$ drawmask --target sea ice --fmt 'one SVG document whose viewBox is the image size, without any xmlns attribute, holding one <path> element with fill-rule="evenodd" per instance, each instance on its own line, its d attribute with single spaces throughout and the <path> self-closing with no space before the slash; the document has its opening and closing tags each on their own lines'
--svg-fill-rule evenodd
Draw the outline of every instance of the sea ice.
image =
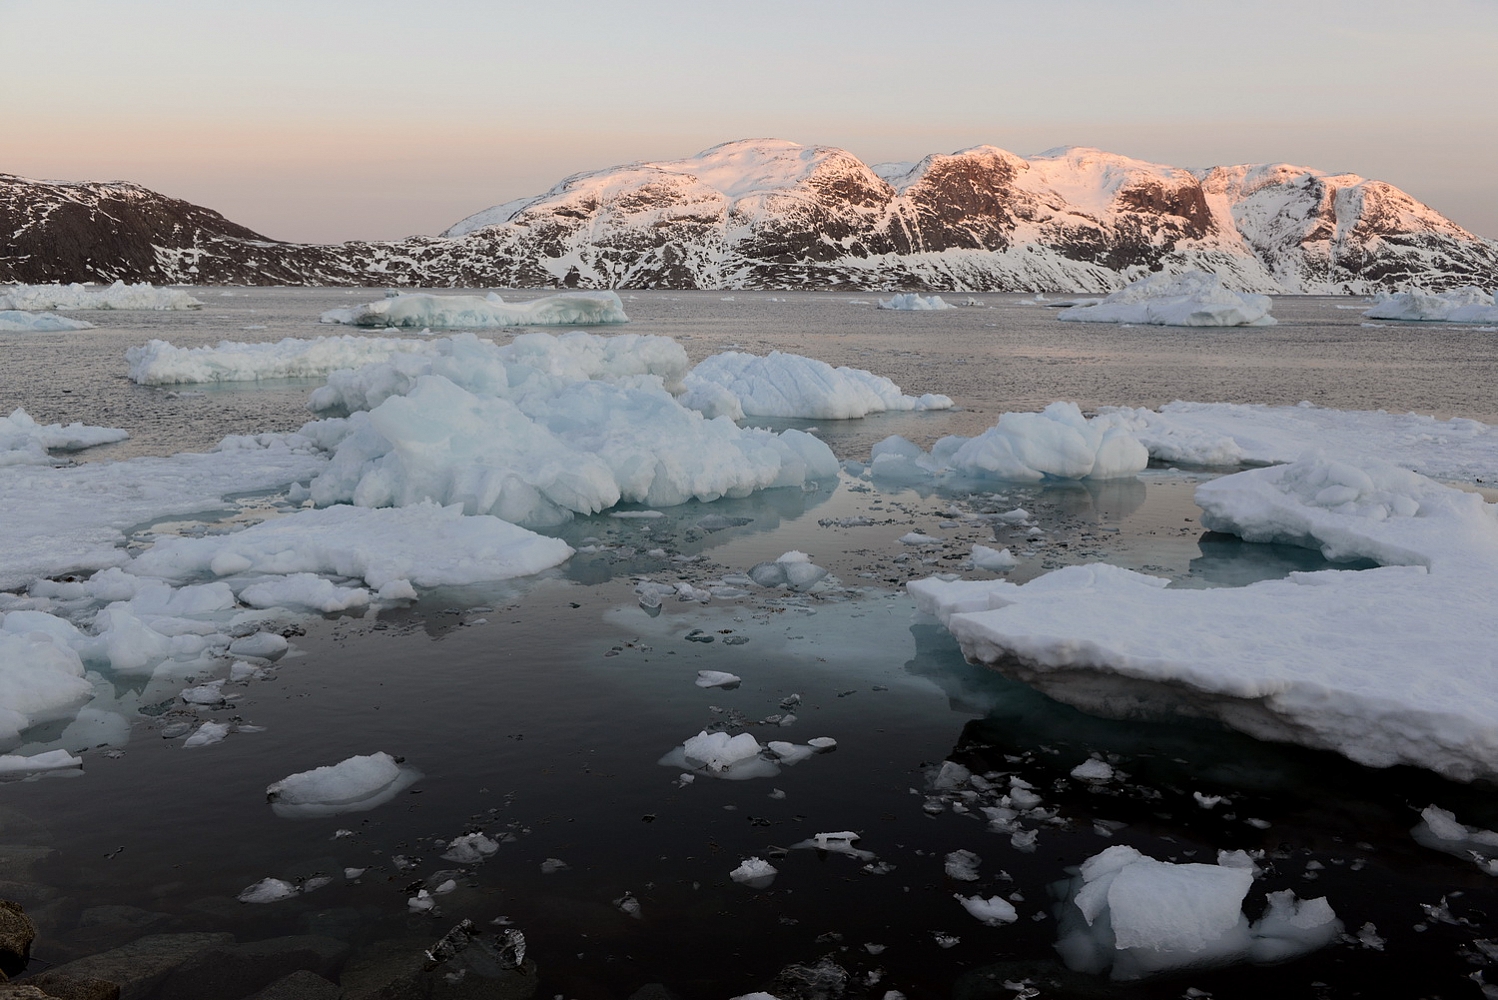
<svg viewBox="0 0 1498 1000">
<path fill-rule="evenodd" d="M 61 637 L 51 632 L 36 630 L 37 620 L 53 617 L 40 613 L 11 612 L 0 618 L 0 745 L 11 743 L 26 729 L 38 723 L 72 716 L 79 707 L 93 699 L 94 687 L 84 676 L 84 667 L 79 654 Z M 64 626 L 68 623 L 53 619 Z"/>
<path fill-rule="evenodd" d="M 609 290 L 561 293 L 525 302 L 507 303 L 497 294 L 491 292 L 487 296 L 467 295 L 400 294 L 350 308 L 333 309 L 322 314 L 321 322 L 370 327 L 394 327 L 439 329 L 529 326 L 568 326 L 625 323 L 629 319 L 617 294 Z"/>
<path fill-rule="evenodd" d="M 774 352 L 764 358 L 740 352 L 727 352 L 706 358 L 685 377 L 682 404 L 712 417 L 723 415 L 735 420 L 748 416 L 821 419 L 861 418 L 872 412 L 949 409 L 953 404 L 949 397 L 933 394 L 916 397 L 903 394 L 898 384 L 867 371 L 845 367 L 834 368 L 822 361 L 797 355 Z"/>
<path fill-rule="evenodd" d="M 31 312 L 6 308 L 0 310 L 0 332 L 57 332 L 74 331 L 94 328 L 94 324 L 61 316 L 48 312 Z"/>
<path fill-rule="evenodd" d="M 1073 768 L 1070 772 L 1070 776 L 1084 782 L 1095 784 L 1103 784 L 1112 780 L 1115 775 L 1114 768 L 1105 761 L 1094 758 L 1091 758 Z"/>
<path fill-rule="evenodd" d="M 266 796 L 277 815 L 284 817 L 320 817 L 349 812 L 367 811 L 389 801 L 420 777 L 413 769 L 403 767 L 387 753 L 353 756 L 335 765 L 329 765 L 291 775 L 267 787 Z"/>
<path fill-rule="evenodd" d="M 772 864 L 757 857 L 749 857 L 741 862 L 739 866 L 730 872 L 730 878 L 734 881 L 748 886 L 755 889 L 761 889 L 770 887 L 779 871 Z"/>
<path fill-rule="evenodd" d="M 1037 482 L 1048 479 L 1107 479 L 1134 476 L 1148 465 L 1148 453 L 1129 431 L 1101 417 L 1086 419 L 1075 403 L 1055 402 L 1039 413 L 1008 412 L 1002 415 L 997 424 L 976 437 L 947 436 L 937 441 L 929 453 L 903 438 L 893 436 L 873 446 L 870 473 L 875 478 L 898 482 L 949 482 L 979 480 Z"/>
<path fill-rule="evenodd" d="M 444 859 L 461 864 L 473 864 L 484 860 L 498 850 L 499 843 L 480 832 L 476 832 L 455 838 L 448 845 L 447 851 L 440 856 Z"/>
<path fill-rule="evenodd" d="M 783 554 L 774 561 L 768 561 L 757 564 L 748 571 L 749 579 L 758 586 L 768 588 L 786 587 L 795 591 L 807 591 L 813 589 L 829 575 L 825 568 L 813 564 L 806 553 L 794 550 Z"/>
<path fill-rule="evenodd" d="M 8 417 L 0 418 L 0 466 L 13 465 L 53 465 L 56 461 L 47 453 L 52 450 L 75 451 L 128 439 L 128 432 L 121 429 L 91 426 L 75 422 L 65 426 L 59 423 L 45 425 L 37 424 L 22 408 L 16 408 Z"/>
<path fill-rule="evenodd" d="M 125 355 L 130 379 L 140 385 L 161 385 L 248 381 L 267 379 L 325 377 L 338 369 L 353 369 L 386 361 L 396 354 L 419 354 L 432 350 L 432 341 L 345 335 L 309 339 L 286 338 L 278 342 L 256 343 L 222 341 L 216 346 L 181 348 L 155 338 L 146 345 L 127 348 Z"/>
<path fill-rule="evenodd" d="M 199 308 L 204 304 L 184 291 L 154 287 L 148 283 L 129 285 L 122 281 L 103 288 L 75 283 L 67 285 L 55 284 L 0 286 L 0 310 L 178 310 Z"/>
<path fill-rule="evenodd" d="M 1372 307 L 1363 313 L 1365 317 L 1376 319 L 1484 324 L 1498 323 L 1498 307 L 1492 292 L 1472 285 L 1446 292 L 1431 292 L 1419 289 L 1413 289 L 1391 293 L 1380 293 L 1375 299 Z"/>
<path fill-rule="evenodd" d="M 1224 288 L 1218 275 L 1193 270 L 1177 275 L 1162 271 L 1139 280 L 1091 305 L 1078 305 L 1060 311 L 1056 317 L 1062 321 L 1183 326 L 1265 326 L 1275 324 L 1270 312 L 1273 302 L 1269 296 L 1237 293 Z"/>
<path fill-rule="evenodd" d="M 954 894 L 954 898 L 975 918 L 989 926 L 999 926 L 1017 921 L 1018 915 L 1012 903 L 997 894 L 986 899 L 979 895 L 965 897 L 960 894 Z"/>
<path fill-rule="evenodd" d="M 1420 822 L 1411 830 L 1412 837 L 1423 846 L 1472 861 L 1487 874 L 1498 876 L 1498 832 L 1461 824 L 1451 812 L 1432 805 L 1422 810 Z"/>
<path fill-rule="evenodd" d="M 998 550 L 975 543 L 972 547 L 971 560 L 975 569 L 996 573 L 1002 573 L 1014 568 L 1018 562 L 1008 548 Z"/>
<path fill-rule="evenodd" d="M 1374 570 L 1306 572 L 1235 589 L 1168 590 L 1166 580 L 1107 565 L 1069 566 L 1019 586 L 1001 580 L 946 582 L 933 578 L 909 584 L 917 605 L 943 619 L 971 660 L 993 663 L 1059 700 L 1105 716 L 1129 716 L 1176 713 L 1211 717 L 1253 736 L 1334 750 L 1368 766 L 1414 764 L 1462 781 L 1498 776 L 1498 693 L 1488 681 L 1498 665 L 1488 626 L 1498 553 L 1498 506 L 1386 463 L 1309 458 L 1293 464 L 1245 472 L 1204 483 L 1196 490 L 1204 528 L 1237 534 L 1247 541 L 1315 545 L 1330 560 L 1368 559 L 1383 564 Z"/>
<path fill-rule="evenodd" d="M 735 688 L 739 686 L 742 679 L 738 676 L 728 672 L 709 670 L 699 670 L 695 685 L 702 688 Z"/>
<path fill-rule="evenodd" d="M 329 614 L 368 606 L 371 594 L 364 588 L 339 586 L 328 580 L 311 573 L 294 573 L 282 578 L 263 581 L 243 588 L 238 596 L 245 604 L 255 608 L 284 608 Z"/>
<path fill-rule="evenodd" d="M 241 891 L 236 898 L 241 902 L 258 904 L 274 902 L 290 898 L 298 893 L 297 887 L 289 882 L 271 877 L 268 877 Z"/>
<path fill-rule="evenodd" d="M 890 299 L 878 299 L 877 308 L 883 310 L 910 311 L 933 311 L 953 309 L 957 307 L 945 302 L 938 294 L 925 297 L 915 293 L 901 293 L 893 295 Z"/>
<path fill-rule="evenodd" d="M 0 754 L 0 776 L 7 775 L 27 774 L 48 771 L 82 768 L 83 759 L 64 750 L 60 749 L 27 755 Z"/>
</svg>

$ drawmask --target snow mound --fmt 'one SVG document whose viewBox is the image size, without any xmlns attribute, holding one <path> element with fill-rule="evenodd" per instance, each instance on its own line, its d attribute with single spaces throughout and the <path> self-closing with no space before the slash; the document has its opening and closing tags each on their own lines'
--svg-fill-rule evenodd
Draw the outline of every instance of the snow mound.
<svg viewBox="0 0 1498 1000">
<path fill-rule="evenodd" d="M 252 343 L 221 341 L 216 347 L 180 348 L 159 339 L 125 350 L 130 379 L 140 385 L 161 385 L 247 381 L 266 379 L 324 377 L 338 369 L 357 368 L 387 360 L 397 353 L 416 354 L 431 350 L 431 341 L 350 336 L 287 338 L 275 343 Z"/>
<path fill-rule="evenodd" d="M 1336 751 L 1366 766 L 1417 765 L 1461 781 L 1498 776 L 1498 693 L 1488 681 L 1498 666 L 1488 624 L 1498 557 L 1498 506 L 1378 460 L 1340 461 L 1312 456 L 1290 465 L 1244 472 L 1205 483 L 1196 490 L 1204 527 L 1249 540 L 1314 546 L 1330 559 L 1368 559 L 1383 565 L 1373 570 L 1305 572 L 1236 589 L 1168 590 L 1166 580 L 1106 565 L 1074 565 L 1017 586 L 1003 581 L 945 582 L 932 578 L 908 585 L 918 606 L 942 619 L 970 659 L 994 664 L 1057 699 L 1107 717 L 1182 714 L 1214 718 L 1252 736 Z"/>
<path fill-rule="evenodd" d="M 164 538 L 134 560 L 129 570 L 136 575 L 178 582 L 245 573 L 285 575 L 289 579 L 266 593 L 261 607 L 285 603 L 314 606 L 339 599 L 359 603 L 357 595 L 296 580 L 291 574 L 317 574 L 360 579 L 376 591 L 404 580 L 422 588 L 496 581 L 537 573 L 563 562 L 574 553 L 561 539 L 546 537 L 491 516 L 464 516 L 459 508 L 420 502 L 397 509 L 373 509 L 343 505 L 304 510 L 263 522 L 236 533 L 195 538 Z M 248 603 L 257 603 L 249 588 L 243 595 Z"/>
<path fill-rule="evenodd" d="M 286 818 L 320 817 L 349 812 L 367 811 L 389 801 L 419 778 L 418 772 L 400 765 L 395 758 L 383 751 L 372 754 L 352 756 L 337 764 L 324 766 L 291 775 L 266 787 L 266 796 L 276 814 Z"/>
<path fill-rule="evenodd" d="M 1148 466 L 1148 452 L 1127 429 L 1102 417 L 1085 418 L 1075 403 L 1057 401 L 1038 413 L 1004 413 L 995 426 L 975 437 L 949 436 L 938 440 L 929 454 L 904 438 L 893 436 L 873 446 L 870 472 L 873 477 L 898 482 L 996 480 L 1037 482 L 1048 479 L 1106 479 L 1133 476 Z"/>
<path fill-rule="evenodd" d="M 957 307 L 946 302 L 938 295 L 924 297 L 915 293 L 903 293 L 895 295 L 888 299 L 879 299 L 877 308 L 883 310 L 908 311 L 933 311 L 953 309 Z"/>
<path fill-rule="evenodd" d="M 680 402 L 709 416 L 726 415 L 736 420 L 747 415 L 819 419 L 849 419 L 889 410 L 931 410 L 952 408 L 951 398 L 933 393 L 917 397 L 905 395 L 893 381 L 863 370 L 831 366 L 822 361 L 777 351 L 763 357 L 733 351 L 710 356 L 692 370 L 685 379 L 686 394 Z"/>
<path fill-rule="evenodd" d="M 1058 313 L 1057 318 L 1062 321 L 1182 326 L 1268 326 L 1276 321 L 1269 315 L 1273 302 L 1268 296 L 1233 292 L 1224 287 L 1217 275 L 1194 270 L 1177 275 L 1161 272 L 1142 279 L 1107 296 L 1096 304 L 1072 306 Z"/>
<path fill-rule="evenodd" d="M 1381 293 L 1375 298 L 1373 306 L 1362 314 L 1367 318 L 1392 320 L 1486 324 L 1498 324 L 1498 306 L 1492 293 L 1473 285 L 1450 291 L 1438 293 L 1415 289 L 1391 293 Z"/>
<path fill-rule="evenodd" d="M 435 295 L 424 293 L 402 294 L 353 307 L 329 310 L 321 315 L 321 322 L 370 327 L 394 327 L 439 329 L 529 326 L 564 326 L 626 323 L 629 319 L 617 294 L 611 291 L 564 292 L 521 303 L 507 303 L 495 292 L 483 297 L 472 295 Z"/>
<path fill-rule="evenodd" d="M 1329 409 L 1302 403 L 1293 407 L 1176 401 L 1159 409 L 1100 407 L 1099 416 L 1131 432 L 1156 459 L 1198 465 L 1263 465 L 1293 462 L 1310 449 L 1341 456 L 1373 456 L 1441 481 L 1498 482 L 1498 427 L 1465 418 L 1439 420 L 1423 415 Z"/>
<path fill-rule="evenodd" d="M 95 325 L 84 321 L 71 319 L 48 312 L 30 312 L 13 309 L 0 309 L 0 332 L 59 332 L 92 329 Z"/>
<path fill-rule="evenodd" d="M 1277 962 L 1310 953 L 1334 941 L 1343 928 L 1325 897 L 1302 901 L 1290 890 L 1267 894 L 1268 908 L 1261 919 L 1250 924 L 1241 907 L 1254 879 L 1250 869 L 1205 864 L 1174 864 L 1155 860 L 1130 847 L 1118 844 L 1088 859 L 1069 883 L 1060 909 L 1058 951 L 1070 969 L 1093 974 L 1109 973 L 1113 980 L 1134 980 L 1165 971 L 1226 965 L 1240 961 Z"/>
<path fill-rule="evenodd" d="M 163 311 L 201 308 L 203 303 L 182 290 L 157 288 L 148 283 L 129 285 L 122 281 L 103 288 L 75 283 L 67 285 L 55 284 L 0 286 L 0 310 L 154 310 Z"/>
<path fill-rule="evenodd" d="M 77 451 L 103 444 L 125 440 L 130 434 L 121 429 L 92 426 L 75 422 L 65 426 L 61 424 L 39 425 L 20 407 L 5 418 L 0 418 L 0 466 L 15 465 L 49 465 L 56 464 L 48 452 L 52 450 L 65 451 Z"/>
</svg>

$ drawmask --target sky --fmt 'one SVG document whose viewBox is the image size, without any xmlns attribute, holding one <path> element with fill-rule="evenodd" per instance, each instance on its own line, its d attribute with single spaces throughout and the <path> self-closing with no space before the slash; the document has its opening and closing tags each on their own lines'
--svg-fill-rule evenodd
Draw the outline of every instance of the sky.
<svg viewBox="0 0 1498 1000">
<path fill-rule="evenodd" d="M 569 174 L 639 160 L 675 159 L 731 139 L 769 137 L 846 148 L 869 164 L 990 143 L 1023 155 L 1065 145 L 1092 146 L 1154 162 L 1190 167 L 1279 161 L 1387 180 L 1479 235 L 1498 239 L 1498 0 L 1309 0 L 1226 3 L 1168 0 L 860 0 L 529 3 L 457 0 L 339 3 L 322 0 L 0 0 L 0 172 L 57 180 L 128 180 L 210 208 L 271 238 L 315 243 L 434 234 L 486 206 L 542 192 Z"/>
</svg>

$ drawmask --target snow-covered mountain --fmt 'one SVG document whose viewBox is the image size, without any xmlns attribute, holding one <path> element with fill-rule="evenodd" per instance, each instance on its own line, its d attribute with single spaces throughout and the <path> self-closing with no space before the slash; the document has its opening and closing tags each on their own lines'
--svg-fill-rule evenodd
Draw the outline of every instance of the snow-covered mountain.
<svg viewBox="0 0 1498 1000">
<path fill-rule="evenodd" d="M 1389 184 L 1283 164 L 1180 169 L 1084 148 L 1064 148 L 1025 158 L 988 145 L 902 164 L 866 165 L 845 150 L 766 139 L 725 143 L 687 159 L 633 164 L 570 176 L 544 194 L 499 205 L 462 220 L 438 238 L 317 246 L 271 242 L 208 211 L 129 185 L 38 182 L 0 175 L 0 231 L 15 234 L 0 246 L 0 280 L 126 279 L 168 281 L 335 284 L 721 288 L 811 288 L 1093 291 L 1113 290 L 1150 271 L 1200 268 L 1218 273 L 1235 290 L 1270 292 L 1365 292 L 1414 284 L 1430 288 L 1498 284 L 1498 242 L 1475 236 Z"/>
</svg>

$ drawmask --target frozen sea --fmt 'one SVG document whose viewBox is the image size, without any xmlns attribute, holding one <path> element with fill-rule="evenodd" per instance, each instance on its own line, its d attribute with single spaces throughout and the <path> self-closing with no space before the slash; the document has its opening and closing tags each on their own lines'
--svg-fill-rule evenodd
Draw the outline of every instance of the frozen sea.
<svg viewBox="0 0 1498 1000">
<path fill-rule="evenodd" d="M 1468 823 L 1498 829 L 1492 787 L 1452 784 L 1419 769 L 1368 770 L 1331 754 L 1258 742 L 1205 724 L 1107 721 L 1085 716 L 963 658 L 950 634 L 915 611 L 904 582 L 959 568 L 975 542 L 1014 552 L 1016 582 L 1068 564 L 1102 560 L 1168 577 L 1180 586 L 1229 587 L 1329 565 L 1316 553 L 1202 532 L 1192 490 L 1219 471 L 1154 467 L 1134 480 L 1004 488 L 976 495 L 884 488 L 855 478 L 667 509 L 661 518 L 581 517 L 555 532 L 582 551 L 556 571 L 504 585 L 429 593 L 407 610 L 301 619 L 291 653 L 263 678 L 226 688 L 240 697 L 192 717 L 261 728 L 187 751 L 172 724 L 186 716 L 172 688 L 115 744 L 88 749 L 82 773 L 0 784 L 0 896 L 21 901 L 40 929 L 30 973 L 158 934 L 224 930 L 245 941 L 312 933 L 346 942 L 345 985 L 389 954 L 417 955 L 465 917 L 483 930 L 522 929 L 542 997 L 625 998 L 654 982 L 689 1000 L 794 992 L 787 967 L 835 963 L 849 978 L 826 996 L 1006 998 L 1018 996 L 1225 997 L 1483 996 L 1480 974 L 1498 954 L 1498 895 L 1492 875 L 1410 839 L 1421 809 L 1436 802 Z M 631 332 L 674 336 L 694 362 L 724 350 L 793 352 L 886 375 L 911 394 L 946 393 L 957 409 L 836 421 L 757 421 L 816 430 L 841 459 L 867 460 L 872 444 L 895 433 L 921 444 L 990 427 L 1000 414 L 1072 399 L 1085 409 L 1186 400 L 1409 411 L 1498 423 L 1498 335 L 1471 327 L 1367 322 L 1354 299 L 1278 298 L 1274 328 L 1186 329 L 1058 324 L 1053 310 L 1021 296 L 976 296 L 972 306 L 937 312 L 879 312 L 872 294 L 642 292 L 623 295 Z M 157 337 L 181 347 L 348 333 L 316 322 L 321 311 L 374 299 L 377 290 L 203 289 L 193 313 L 90 313 L 94 331 L 3 334 L 2 407 L 22 406 L 36 419 L 126 428 L 131 439 L 79 453 L 80 462 L 206 450 L 227 434 L 296 429 L 315 380 L 149 388 L 125 378 L 124 349 Z M 1219 850 L 1263 851 L 1249 916 L 1269 889 L 1329 898 L 1348 938 L 1289 964 L 1188 971 L 1131 985 L 1068 972 L 1056 961 L 1052 885 L 1111 844 L 1128 844 L 1162 861 L 1214 861 Z M 422 776 L 393 801 L 365 813 L 287 820 L 266 805 L 265 786 L 290 774 L 378 750 L 400 756 Z M 838 745 L 767 778 L 685 781 L 660 758 L 702 729 L 753 732 L 761 742 L 833 737 Z M 803 550 L 843 584 L 817 597 L 759 591 L 703 604 L 666 597 L 654 615 L 638 603 L 636 580 L 701 583 Z M 1029 783 L 1046 813 L 1030 850 L 987 828 L 980 802 L 941 786 L 942 762 Z M 326 875 L 332 882 L 273 904 L 239 903 L 238 893 L 268 876 L 304 886 Z M 1019 921 L 986 927 L 956 903 L 954 893 L 1011 899 Z M 830 831 L 856 831 L 871 860 L 792 846 Z M 501 842 L 481 863 L 443 860 L 451 840 L 477 831 Z M 207 523 L 262 517 L 272 497 L 250 496 L 201 517 Z M 728 873 L 753 856 L 780 871 L 765 888 L 734 882 Z M 1069 776 L 1093 756 L 1127 777 L 1099 786 Z M 959 849 L 981 857 L 974 880 L 954 880 L 943 859 Z M 739 675 L 733 689 L 695 686 L 700 669 Z M 1037 528 L 971 518 L 1021 507 Z M 432 910 L 413 911 L 406 900 L 451 881 Z M 901 545 L 916 530 L 940 545 Z"/>
</svg>

